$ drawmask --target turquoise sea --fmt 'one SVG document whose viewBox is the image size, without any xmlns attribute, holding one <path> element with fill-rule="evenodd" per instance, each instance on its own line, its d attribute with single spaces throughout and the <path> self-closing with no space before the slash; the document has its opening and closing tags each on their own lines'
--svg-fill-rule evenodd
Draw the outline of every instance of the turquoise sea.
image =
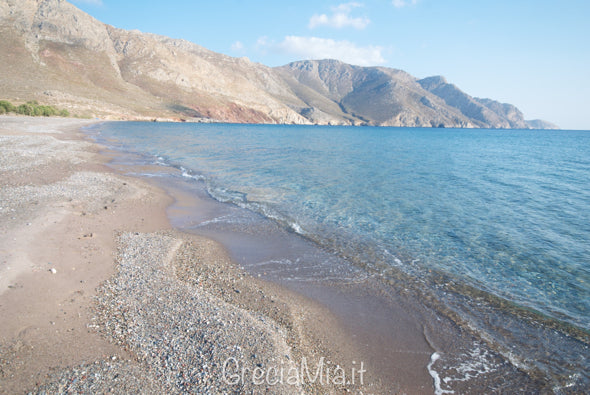
<svg viewBox="0 0 590 395">
<path fill-rule="evenodd" d="M 122 151 L 139 154 L 145 164 L 179 168 L 185 178 L 201 184 L 212 198 L 269 218 L 287 231 L 303 236 L 335 256 L 345 258 L 366 275 L 386 279 L 391 270 L 407 278 L 407 284 L 434 295 L 443 306 L 463 318 L 463 323 L 478 329 L 489 342 L 496 342 L 508 359 L 535 366 L 549 376 L 559 376 L 552 387 L 557 392 L 588 387 L 590 315 L 590 131 L 495 130 L 347 127 L 115 122 L 92 126 L 88 131 L 97 141 Z M 545 344 L 529 344 L 528 326 L 563 335 L 563 343 L 552 338 Z M 510 318 L 510 329 L 503 328 L 504 319 L 489 319 L 490 315 Z M 558 356 L 539 361 L 540 356 L 548 352 Z M 577 339 L 575 352 L 569 340 Z M 236 220 L 231 218 L 217 218 L 220 222 Z M 298 265 L 293 259 L 287 265 Z"/>
</svg>

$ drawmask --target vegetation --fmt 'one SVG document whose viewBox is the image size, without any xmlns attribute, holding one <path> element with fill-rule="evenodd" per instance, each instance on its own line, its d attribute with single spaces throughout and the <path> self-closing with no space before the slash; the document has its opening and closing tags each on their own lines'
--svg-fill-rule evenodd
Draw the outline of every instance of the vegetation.
<svg viewBox="0 0 590 395">
<path fill-rule="evenodd" d="M 59 110 L 51 106 L 44 105 L 40 105 L 37 101 L 30 101 L 21 105 L 15 106 L 8 101 L 4 100 L 0 100 L 0 114 L 13 113 L 30 116 L 59 116 L 66 117 L 70 116 L 69 112 L 65 109 Z"/>
</svg>

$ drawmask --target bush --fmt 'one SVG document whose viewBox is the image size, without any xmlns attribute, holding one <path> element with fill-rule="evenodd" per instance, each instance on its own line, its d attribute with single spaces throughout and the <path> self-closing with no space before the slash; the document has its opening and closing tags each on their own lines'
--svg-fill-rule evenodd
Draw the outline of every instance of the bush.
<svg viewBox="0 0 590 395">
<path fill-rule="evenodd" d="M 34 114 L 34 111 L 32 107 L 28 104 L 22 104 L 17 107 L 16 111 L 18 114 L 30 116 Z"/>
<path fill-rule="evenodd" d="M 0 108 L 4 109 L 4 112 L 7 113 L 11 112 L 15 112 L 15 108 L 10 102 L 3 100 L 1 100 L 0 103 Z"/>
<path fill-rule="evenodd" d="M 54 116 L 58 115 L 64 117 L 69 117 L 70 115 L 69 111 L 65 110 L 66 109 L 59 110 L 52 106 L 41 105 L 36 101 L 29 101 L 16 107 L 9 102 L 5 100 L 0 100 L 0 114 L 11 113 L 9 112 L 30 116 Z"/>
<path fill-rule="evenodd" d="M 39 109 L 41 110 L 41 114 L 39 115 L 45 116 L 47 117 L 56 115 L 57 114 L 57 110 L 54 107 L 50 106 L 40 106 Z"/>
</svg>

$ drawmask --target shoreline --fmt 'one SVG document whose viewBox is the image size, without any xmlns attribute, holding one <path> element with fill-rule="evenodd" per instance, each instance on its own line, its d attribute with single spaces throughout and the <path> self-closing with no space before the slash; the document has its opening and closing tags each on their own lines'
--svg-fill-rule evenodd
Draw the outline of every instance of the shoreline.
<svg viewBox="0 0 590 395">
<path fill-rule="evenodd" d="M 187 233 L 217 241 L 227 251 L 235 265 L 250 275 L 298 296 L 306 295 L 308 300 L 325 308 L 325 313 L 334 317 L 335 325 L 328 330 L 316 325 L 315 332 L 321 333 L 321 338 L 329 340 L 338 331 L 342 331 L 341 341 L 333 343 L 332 349 L 351 347 L 357 350 L 347 358 L 349 362 L 362 360 L 377 377 L 374 381 L 382 383 L 385 389 L 376 393 L 429 393 L 434 392 L 432 370 L 427 369 L 431 357 L 435 351 L 418 317 L 423 318 L 424 311 L 398 294 L 384 290 L 383 285 L 362 275 L 360 271 L 344 261 L 339 262 L 337 268 L 332 267 L 333 255 L 319 248 L 315 243 L 292 232 L 286 232 L 275 223 L 253 212 L 215 200 L 203 189 L 203 185 L 185 174 L 185 170 L 172 167 L 146 165 L 141 155 L 125 152 L 108 165 L 120 172 L 137 176 L 167 191 L 174 199 L 174 203 L 168 207 L 167 211 L 173 227 Z M 193 228 L 195 224 L 218 223 L 217 219 L 234 215 L 249 217 L 247 229 L 237 226 L 227 230 L 209 232 Z M 269 275 L 263 267 L 262 271 L 255 262 L 282 260 L 286 252 L 292 262 L 301 260 L 290 273 L 283 272 L 276 276 Z M 330 276 L 327 271 L 314 271 L 319 259 L 331 263 L 323 269 L 352 276 L 349 281 L 338 281 L 316 282 L 318 277 Z M 284 279 L 294 272 L 303 276 L 302 281 Z M 257 218 L 252 222 L 250 216 Z M 273 266 L 264 268 L 273 270 Z"/>
<path fill-rule="evenodd" d="M 0 326 L 0 393 L 32 392 L 129 392 L 162 393 L 223 391 L 227 392 L 316 393 L 444 393 L 446 387 L 458 391 L 518 388 L 529 391 L 569 388 L 548 382 L 545 373 L 535 370 L 535 359 L 544 360 L 537 352 L 527 354 L 533 361 L 521 360 L 497 346 L 492 335 L 469 326 L 451 306 L 444 312 L 446 296 L 413 289 L 405 276 L 382 278 L 325 250 L 316 243 L 255 212 L 215 200 L 207 192 L 203 183 L 175 166 L 153 164 L 140 154 L 108 148 L 109 140 L 97 141 L 80 129 L 97 121 L 1 116 L 0 121 L 0 171 L 0 315 L 7 318 Z M 579 344 L 546 328 L 489 310 L 493 319 L 528 329 L 526 343 L 549 336 L 566 347 Z M 459 307 L 466 310 L 481 298 L 463 301 Z M 238 219 L 224 224 L 218 218 Z"/>
<path fill-rule="evenodd" d="M 231 385 L 215 376 L 224 357 L 249 367 L 251 373 L 262 368 L 266 373 L 294 367 L 304 360 L 332 369 L 332 380 L 285 383 L 272 381 L 270 391 L 284 393 L 306 391 L 339 392 L 343 390 L 385 393 L 392 388 L 380 385 L 378 377 L 367 371 L 362 382 L 343 386 L 334 372 L 337 364 L 350 376 L 359 373 L 363 367 L 351 365 L 357 352 L 331 312 L 314 301 L 278 285 L 253 278 L 232 262 L 224 248 L 215 241 L 173 230 L 166 215 L 166 209 L 174 200 L 165 191 L 143 180 L 118 174 L 105 165 L 109 159 L 97 144 L 90 143 L 78 129 L 93 122 L 79 120 L 0 117 L 0 138 L 5 152 L 10 152 L 2 162 L 2 214 L 0 283 L 6 286 L 0 292 L 0 310 L 4 319 L 0 329 L 0 393 L 108 389 L 145 392 L 198 390 L 255 390 L 261 388 L 242 377 Z M 146 261 L 154 265 L 149 276 L 141 269 L 124 288 L 117 288 L 136 264 L 144 265 Z M 196 300 L 201 307 L 190 322 L 182 313 L 171 318 L 173 310 L 185 313 Z M 158 297 L 150 303 L 146 302 L 143 286 Z M 406 388 L 412 393 L 432 392 L 430 381 L 427 388 Z M 170 333 L 171 324 L 186 328 L 186 334 Z M 182 368 L 167 363 L 172 357 L 181 361 Z M 172 287 L 177 293 L 178 299 L 166 297 Z M 142 313 L 153 306 L 150 322 Z M 134 335 L 153 331 L 150 337 L 141 339 Z M 178 342 L 191 346 L 178 348 Z M 136 261 L 135 254 L 145 254 Z"/>
<path fill-rule="evenodd" d="M 381 272 L 347 254 L 324 247 L 315 238 L 293 232 L 290 226 L 240 202 L 227 203 L 222 193 L 220 198 L 209 190 L 209 179 L 201 174 L 202 168 L 191 168 L 190 161 L 174 162 L 162 157 L 159 149 L 119 148 L 117 129 L 121 134 L 121 141 L 134 141 L 123 136 L 140 132 L 145 129 L 133 123 L 96 126 L 88 131 L 95 141 L 114 148 L 121 156 L 109 164 L 120 172 L 144 178 L 168 191 L 177 199 L 167 210 L 174 227 L 218 241 L 227 249 L 234 261 L 252 275 L 271 281 L 310 297 L 336 315 L 340 326 L 364 354 L 365 361 L 373 362 L 372 371 L 381 373 L 392 391 L 411 388 L 417 393 L 425 388 L 415 389 L 412 374 L 424 374 L 423 382 L 429 388 L 436 382 L 435 392 L 452 390 L 463 391 L 517 388 L 533 391 L 549 391 L 572 387 L 572 378 L 578 377 L 576 368 L 584 364 L 574 361 L 569 373 L 560 367 L 565 365 L 554 361 L 560 358 L 567 363 L 577 356 L 570 351 L 581 344 L 533 322 L 523 322 L 519 317 L 484 303 L 478 294 L 455 292 L 439 282 L 435 274 L 416 277 L 397 270 L 394 265 Z M 414 365 L 407 357 L 420 355 L 426 357 Z M 547 362 L 546 352 L 556 349 L 556 357 Z M 160 129 L 145 127 L 146 133 L 157 133 Z M 413 322 L 412 326 L 400 325 L 402 321 Z M 508 332 L 503 328 L 515 328 L 515 333 Z M 163 150 L 172 149 L 163 142 Z M 362 243 L 350 248 L 364 248 Z M 156 134 L 151 141 L 159 141 Z"/>
</svg>

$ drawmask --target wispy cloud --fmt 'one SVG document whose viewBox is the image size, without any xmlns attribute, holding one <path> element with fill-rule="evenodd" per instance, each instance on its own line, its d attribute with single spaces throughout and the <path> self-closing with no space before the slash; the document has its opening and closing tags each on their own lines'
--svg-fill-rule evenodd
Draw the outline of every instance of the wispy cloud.
<svg viewBox="0 0 590 395">
<path fill-rule="evenodd" d="M 308 25 L 310 29 L 313 29 L 320 26 L 326 26 L 336 28 L 352 27 L 359 30 L 363 29 L 370 23 L 370 19 L 365 17 L 351 17 L 350 14 L 353 9 L 364 6 L 363 4 L 352 2 L 348 3 L 344 3 L 332 8 L 332 15 L 320 14 L 315 14 L 311 17 Z"/>
<path fill-rule="evenodd" d="M 235 41 L 231 46 L 231 50 L 235 52 L 241 52 L 244 50 L 244 46 L 242 42 L 240 41 Z"/>
<path fill-rule="evenodd" d="M 74 3 L 83 4 L 88 4 L 93 5 L 102 6 L 103 4 L 102 0 L 70 0 Z"/>
<path fill-rule="evenodd" d="M 395 8 L 402 8 L 406 6 L 412 5 L 416 5 L 418 2 L 418 0 L 393 0 L 392 2 Z"/>
<path fill-rule="evenodd" d="M 282 42 L 278 43 L 269 42 L 267 38 L 261 38 L 258 42 L 259 49 L 296 55 L 298 59 L 336 59 L 351 64 L 363 66 L 372 66 L 384 64 L 386 62 L 382 55 L 383 48 L 378 46 L 370 46 L 360 47 L 355 44 L 345 40 L 340 41 L 329 39 L 313 37 L 287 36 Z"/>
</svg>

